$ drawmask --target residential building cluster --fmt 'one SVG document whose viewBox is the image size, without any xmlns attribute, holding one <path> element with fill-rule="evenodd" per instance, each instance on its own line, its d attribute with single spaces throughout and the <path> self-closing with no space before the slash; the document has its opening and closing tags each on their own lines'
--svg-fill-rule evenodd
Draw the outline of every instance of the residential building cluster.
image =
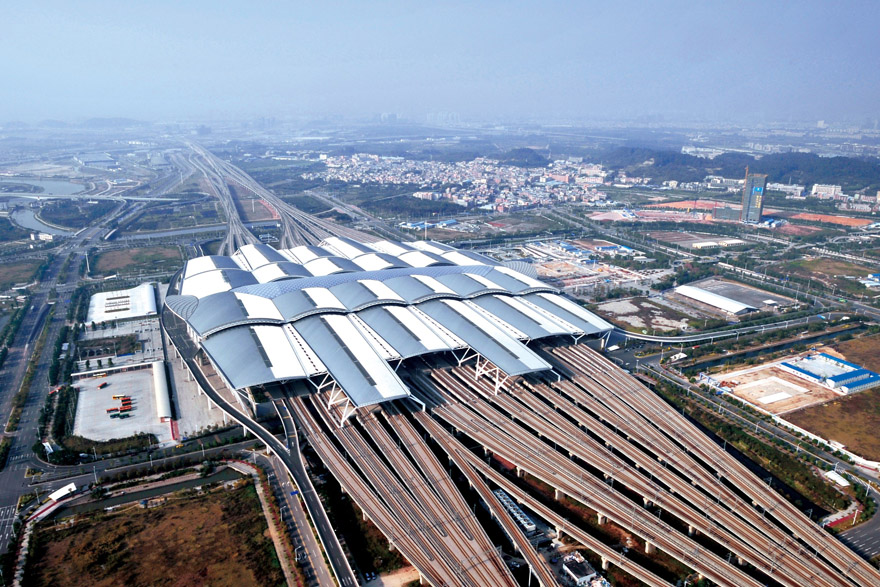
<svg viewBox="0 0 880 587">
<path fill-rule="evenodd" d="M 495 160 L 483 158 L 460 162 L 446 162 L 426 161 L 361 153 L 349 156 L 329 156 L 324 159 L 326 170 L 302 174 L 304 178 L 354 183 L 410 184 L 420 187 L 412 196 L 427 200 L 448 200 L 465 208 L 480 208 L 496 212 L 512 212 L 563 202 L 585 202 L 592 205 L 603 206 L 611 203 L 600 189 L 609 174 L 602 166 L 584 162 L 577 158 L 555 161 L 546 168 L 526 168 L 505 164 Z"/>
</svg>

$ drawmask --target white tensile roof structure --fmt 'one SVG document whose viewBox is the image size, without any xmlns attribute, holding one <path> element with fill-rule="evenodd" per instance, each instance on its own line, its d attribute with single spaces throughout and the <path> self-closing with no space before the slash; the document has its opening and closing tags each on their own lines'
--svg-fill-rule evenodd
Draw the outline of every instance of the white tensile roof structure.
<svg viewBox="0 0 880 587">
<path fill-rule="evenodd" d="M 737 315 L 748 312 L 757 310 L 757 308 L 707 290 L 692 286 L 687 285 L 683 285 L 675 288 L 675 293 L 719 309 L 731 315 Z"/>
<path fill-rule="evenodd" d="M 409 390 L 394 370 L 402 360 L 431 353 L 452 352 L 461 361 L 476 357 L 479 366 L 502 382 L 508 377 L 550 369 L 550 365 L 526 344 L 531 340 L 560 335 L 576 337 L 607 333 L 613 326 L 564 297 L 547 284 L 480 255 L 431 242 L 400 243 L 388 241 L 367 244 L 331 236 L 318 246 L 276 250 L 264 244 L 246 245 L 230 257 L 204 257 L 190 260 L 172 283 L 165 303 L 168 309 L 186 322 L 187 330 L 231 388 L 237 390 L 278 381 L 308 379 L 319 389 L 328 384 L 352 409 L 409 396 Z"/>
<path fill-rule="evenodd" d="M 99 323 L 115 320 L 121 320 L 149 316 L 155 316 L 157 312 L 155 289 L 153 283 L 144 283 L 134 288 L 123 290 L 103 292 L 99 292 L 91 296 L 86 321 Z"/>
</svg>

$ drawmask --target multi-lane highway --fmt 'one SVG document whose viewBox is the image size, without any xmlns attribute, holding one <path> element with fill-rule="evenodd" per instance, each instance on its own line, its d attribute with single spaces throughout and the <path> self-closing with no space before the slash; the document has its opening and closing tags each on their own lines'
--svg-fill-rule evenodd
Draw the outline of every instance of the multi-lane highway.
<svg viewBox="0 0 880 587">
<path fill-rule="evenodd" d="M 277 211 L 282 228 L 281 247 L 288 248 L 300 245 L 316 245 L 329 236 L 344 236 L 363 242 L 378 240 L 377 237 L 324 220 L 302 211 L 288 204 L 261 185 L 242 170 L 228 162 L 221 159 L 200 145 L 193 143 L 186 144 L 194 152 L 189 160 L 208 180 L 212 190 L 223 203 L 229 223 L 229 233 L 221 247 L 220 254 L 231 254 L 242 244 L 256 241 L 255 237 L 244 228 L 229 188 L 230 184 L 241 190 L 248 191 Z"/>
</svg>

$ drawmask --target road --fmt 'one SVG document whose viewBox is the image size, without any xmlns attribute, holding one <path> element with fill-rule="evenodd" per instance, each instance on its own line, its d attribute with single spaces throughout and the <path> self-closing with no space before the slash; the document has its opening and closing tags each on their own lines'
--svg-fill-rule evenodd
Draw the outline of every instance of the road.
<svg viewBox="0 0 880 587">
<path fill-rule="evenodd" d="M 872 559 L 880 555 L 880 514 L 875 514 L 870 520 L 852 528 L 843 530 L 839 535 L 841 541 L 846 544 L 856 552 L 868 559 Z M 874 494 L 876 500 L 877 494 Z"/>
<path fill-rule="evenodd" d="M 673 344 L 699 342 L 707 340 L 712 341 L 751 333 L 772 331 L 799 325 L 806 325 L 816 322 L 822 322 L 827 321 L 817 315 L 790 320 L 786 320 L 769 324 L 751 326 L 733 329 L 704 332 L 691 335 L 657 336 L 631 332 L 618 327 L 614 327 L 614 333 L 620 337 L 633 340 L 639 340 L 649 342 L 656 342 Z M 840 313 L 831 313 L 827 315 L 823 314 L 827 318 Z"/>
<path fill-rule="evenodd" d="M 257 459 L 269 473 L 269 480 L 275 490 L 276 499 L 280 505 L 282 518 L 292 536 L 296 556 L 308 580 L 319 585 L 333 585 L 334 581 L 328 568 L 321 549 L 311 528 L 307 516 L 299 499 L 293 492 L 298 492 L 297 486 L 293 484 L 286 469 L 280 459 L 273 454 L 270 458 L 260 454 Z"/>
</svg>

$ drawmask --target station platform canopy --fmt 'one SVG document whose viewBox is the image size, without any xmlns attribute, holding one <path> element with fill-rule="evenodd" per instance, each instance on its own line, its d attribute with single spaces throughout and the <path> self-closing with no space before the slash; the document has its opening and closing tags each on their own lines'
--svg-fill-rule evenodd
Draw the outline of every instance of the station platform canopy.
<svg viewBox="0 0 880 587">
<path fill-rule="evenodd" d="M 212 361 L 231 388 L 239 389 L 304 378 L 321 390 L 331 389 L 330 397 L 343 397 L 350 409 L 409 396 L 409 390 L 394 370 L 405 359 L 449 351 L 457 357 L 477 357 L 479 364 L 506 378 L 551 369 L 550 365 L 527 346 L 531 340 L 556 336 L 578 337 L 610 331 L 613 326 L 567 299 L 543 282 L 479 254 L 428 241 L 363 243 L 332 236 L 317 246 L 276 250 L 264 244 L 246 245 L 229 257 L 214 256 L 191 259 L 179 275 L 178 295 L 166 296 L 166 307 L 186 322 L 188 333 Z"/>
</svg>

